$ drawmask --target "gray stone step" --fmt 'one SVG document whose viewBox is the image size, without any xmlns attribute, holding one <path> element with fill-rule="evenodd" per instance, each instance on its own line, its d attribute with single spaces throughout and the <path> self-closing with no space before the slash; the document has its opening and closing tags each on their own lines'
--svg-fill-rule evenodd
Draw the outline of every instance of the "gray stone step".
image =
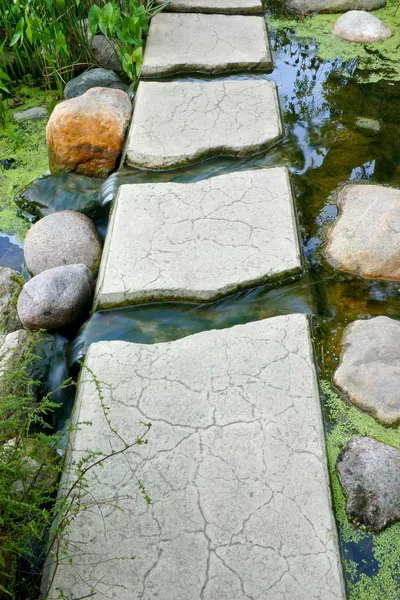
<svg viewBox="0 0 400 600">
<path fill-rule="evenodd" d="M 169 11 L 205 13 L 241 14 L 262 14 L 264 11 L 262 0 L 171 0 L 165 9 Z M 156 0 L 156 4 L 162 4 L 165 0 Z"/>
<path fill-rule="evenodd" d="M 145 431 L 141 422 L 152 422 L 147 444 L 115 456 L 87 473 L 89 507 L 74 518 L 67 529 L 70 546 L 55 575 L 48 600 L 56 600 L 61 590 L 68 599 L 86 597 L 94 587 L 95 597 L 134 600 L 345 600 L 335 525 L 332 515 L 320 404 L 306 315 L 289 315 L 218 331 L 209 331 L 169 343 L 143 345 L 121 342 L 101 342 L 91 346 L 85 361 L 92 373 L 84 371 L 80 380 L 74 418 L 83 424 L 74 432 L 68 461 L 78 461 L 88 449 L 109 454 L 136 440 Z M 102 381 L 103 405 L 108 408 L 107 423 L 92 374 Z M 136 476 L 143 484 L 152 501 L 148 506 L 139 491 Z"/>
<path fill-rule="evenodd" d="M 243 171 L 211 178 L 194 183 L 168 183 L 124 185 L 120 188 L 109 226 L 98 282 L 95 304 L 97 309 L 156 300 L 180 300 L 207 301 L 261 282 L 300 271 L 301 262 L 289 175 L 285 167 Z"/>
<path fill-rule="evenodd" d="M 281 137 L 283 131 L 276 87 L 273 82 L 259 78 L 245 80 L 231 79 L 219 79 L 211 81 L 196 81 L 140 82 L 135 100 L 133 117 L 125 150 L 125 159 L 128 165 L 152 169 L 164 169 L 181 166 L 216 155 L 243 156 L 255 153 L 270 146 Z"/>
<path fill-rule="evenodd" d="M 264 17 L 252 16 L 196 14 L 161 13 L 152 18 L 141 74 L 144 78 L 172 74 L 179 72 L 200 72 L 217 73 L 238 70 L 256 70 L 267 71 L 271 69 L 272 61 Z"/>
</svg>

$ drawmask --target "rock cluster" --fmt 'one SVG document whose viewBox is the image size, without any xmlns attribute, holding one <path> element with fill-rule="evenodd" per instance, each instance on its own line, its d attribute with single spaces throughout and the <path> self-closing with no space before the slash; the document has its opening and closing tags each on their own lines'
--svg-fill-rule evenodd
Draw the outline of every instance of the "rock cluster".
<svg viewBox="0 0 400 600">
<path fill-rule="evenodd" d="M 392 30 L 379 19 L 375 16 L 363 11 L 358 11 L 354 10 L 348 12 L 340 17 L 334 26 L 332 31 L 334 35 L 350 42 L 367 43 L 381 42 L 392 36 Z"/>
<path fill-rule="evenodd" d="M 54 173 L 61 171 L 75 171 L 84 175 L 104 177 L 117 168 L 122 150 L 126 132 L 130 119 L 132 107 L 129 97 L 123 90 L 96 87 L 90 89 L 80 96 L 62 102 L 56 106 L 49 120 L 47 127 L 47 140 L 49 156 L 50 170 Z"/>
<path fill-rule="evenodd" d="M 339 457 L 336 467 L 342 484 L 347 494 L 347 514 L 350 519 L 376 532 L 380 531 L 387 526 L 400 518 L 400 451 L 369 437 L 353 438 L 346 446 Z"/>
<path fill-rule="evenodd" d="M 24 254 L 26 266 L 29 272 L 34 276 L 46 270 L 56 267 L 81 263 L 85 264 L 95 277 L 98 272 L 102 248 L 96 227 L 90 219 L 81 213 L 73 211 L 59 211 L 45 217 L 32 226 L 26 237 L 24 247 Z"/>
<path fill-rule="evenodd" d="M 122 82 L 119 76 L 114 71 L 103 68 L 96 68 L 85 72 L 68 82 L 65 87 L 64 92 L 64 97 L 66 100 L 80 96 L 90 89 L 96 87 L 119 89 L 126 91 L 128 86 Z"/>
</svg>

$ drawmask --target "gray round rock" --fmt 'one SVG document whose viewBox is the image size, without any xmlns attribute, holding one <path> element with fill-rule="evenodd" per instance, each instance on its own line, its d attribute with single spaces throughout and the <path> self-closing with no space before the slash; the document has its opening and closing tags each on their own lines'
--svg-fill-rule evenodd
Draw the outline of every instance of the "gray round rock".
<svg viewBox="0 0 400 600">
<path fill-rule="evenodd" d="M 369 412 L 378 420 L 388 425 L 400 423 L 400 321 L 394 320 L 384 316 L 380 316 L 369 320 L 358 320 L 346 327 L 342 342 L 343 347 L 340 364 L 334 375 L 334 382 L 349 398 L 352 403 Z"/>
<path fill-rule="evenodd" d="M 65 265 L 81 263 L 85 264 L 92 272 L 95 277 L 98 272 L 102 249 L 101 241 L 94 223 L 86 216 L 78 212 L 68 210 L 53 213 L 45 217 L 32 226 L 25 239 L 24 250 L 25 263 L 28 270 L 34 276 L 48 269 Z"/>
<path fill-rule="evenodd" d="M 336 467 L 340 481 L 347 494 L 347 514 L 352 523 L 360 524 L 373 531 L 378 532 L 400 518 L 400 452 L 392 447 L 368 437 L 353 438 L 345 447 L 338 459 Z"/>
<path fill-rule="evenodd" d="M 91 46 L 93 54 L 98 64 L 105 68 L 110 69 L 120 74 L 123 74 L 123 68 L 122 68 L 119 50 L 117 43 L 103 35 L 100 34 L 93 36 Z"/>
<path fill-rule="evenodd" d="M 375 10 L 384 7 L 386 4 L 386 0 L 286 0 L 286 5 L 289 10 L 303 14 L 322 13 L 338 13 L 353 10 Z"/>
<path fill-rule="evenodd" d="M 392 30 L 379 19 L 375 16 L 363 11 L 358 11 L 354 10 L 342 15 L 335 24 L 332 31 L 334 35 L 350 42 L 365 43 L 381 42 L 392 36 Z"/>
<path fill-rule="evenodd" d="M 96 87 L 102 87 L 120 89 L 126 91 L 128 87 L 114 71 L 103 68 L 96 68 L 85 72 L 67 83 L 64 90 L 64 98 L 68 99 L 77 97 L 85 93 L 89 89 Z"/>
<path fill-rule="evenodd" d="M 328 234 L 328 243 L 326 249 L 327 258 L 337 268 L 363 277 L 375 279 L 400 280 L 400 246 L 399 242 L 400 220 L 400 190 L 377 185 L 359 184 L 352 184 L 344 187 L 339 194 L 337 202 L 340 209 L 340 215 Z"/>
<path fill-rule="evenodd" d="M 19 297 L 17 306 L 19 317 L 24 326 L 31 329 L 61 330 L 78 321 L 87 313 L 91 306 L 94 289 L 94 281 L 93 276 L 89 269 L 83 264 L 75 264 L 47 270 L 34 277 L 25 284 Z"/>
</svg>

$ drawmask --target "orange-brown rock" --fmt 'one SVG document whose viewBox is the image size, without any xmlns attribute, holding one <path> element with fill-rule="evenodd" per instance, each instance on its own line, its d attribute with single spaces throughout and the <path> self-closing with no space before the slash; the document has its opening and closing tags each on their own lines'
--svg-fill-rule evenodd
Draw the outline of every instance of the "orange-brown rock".
<svg viewBox="0 0 400 600">
<path fill-rule="evenodd" d="M 128 96 L 122 89 L 90 88 L 86 93 L 78 97 L 64 101 L 56 106 L 49 120 L 47 127 L 47 139 L 50 169 L 52 173 L 63 171 L 73 171 L 90 176 L 105 177 L 117 168 L 122 150 L 126 131 L 130 121 L 132 106 Z"/>
</svg>

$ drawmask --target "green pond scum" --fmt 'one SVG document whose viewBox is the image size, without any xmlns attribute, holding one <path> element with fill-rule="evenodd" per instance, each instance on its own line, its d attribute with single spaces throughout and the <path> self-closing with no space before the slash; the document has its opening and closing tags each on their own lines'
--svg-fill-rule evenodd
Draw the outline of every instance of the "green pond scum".
<svg viewBox="0 0 400 600">
<path fill-rule="evenodd" d="M 373 44 L 363 44 L 346 42 L 331 33 L 334 25 L 340 15 L 336 14 L 330 15 L 323 14 L 314 16 L 300 17 L 285 14 L 281 16 L 273 15 L 268 16 L 268 26 L 270 30 L 285 30 L 289 29 L 294 31 L 296 38 L 304 40 L 308 39 L 312 43 L 316 44 L 318 57 L 322 60 L 342 60 L 344 72 L 347 64 L 356 61 L 357 67 L 357 78 L 363 81 L 375 82 L 383 79 L 395 81 L 400 81 L 400 15 L 399 0 L 388 0 L 385 8 L 373 11 L 374 15 L 380 19 L 393 30 L 393 35 L 386 41 Z"/>
<path fill-rule="evenodd" d="M 369 436 L 400 450 L 400 436 L 397 428 L 387 428 L 375 421 L 373 417 L 348 404 L 340 395 L 335 392 L 328 380 L 322 380 L 320 384 L 324 399 L 324 407 L 328 421 L 328 427 L 326 435 L 327 453 L 334 507 L 340 532 L 344 565 L 347 576 L 348 600 L 398 600 L 400 596 L 400 523 L 394 524 L 379 534 L 374 534 L 352 526 L 346 515 L 346 499 L 336 472 L 336 461 L 345 444 L 354 436 Z M 360 564 L 354 559 L 355 549 L 360 545 L 370 549 L 371 563 L 369 564 L 363 559 Z"/>
<path fill-rule="evenodd" d="M 13 90 L 11 96 L 7 99 L 3 99 L 6 123 L 4 128 L 0 128 L 0 161 L 8 161 L 0 163 L 0 232 L 16 235 L 22 241 L 30 225 L 26 220 L 18 216 L 18 210 L 14 200 L 17 194 L 37 177 L 48 171 L 48 163 L 46 141 L 46 119 L 17 122 L 13 120 L 13 112 L 18 111 L 23 111 L 36 106 L 41 106 L 49 109 L 54 104 L 55 92 L 44 91 L 27 83 Z"/>
</svg>

